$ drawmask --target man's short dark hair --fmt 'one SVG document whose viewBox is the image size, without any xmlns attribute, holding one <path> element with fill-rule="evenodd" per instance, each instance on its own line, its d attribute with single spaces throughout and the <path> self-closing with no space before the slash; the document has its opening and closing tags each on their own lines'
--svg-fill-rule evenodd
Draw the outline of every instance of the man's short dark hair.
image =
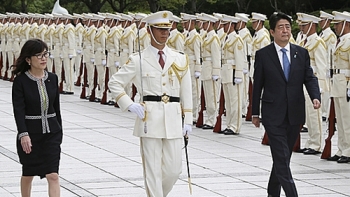
<svg viewBox="0 0 350 197">
<path fill-rule="evenodd" d="M 287 20 L 290 24 L 291 25 L 292 25 L 292 21 L 290 17 L 286 14 L 281 12 L 276 12 L 274 13 L 270 16 L 269 21 L 270 28 L 271 30 L 275 30 L 276 25 L 279 20 L 283 19 Z"/>
</svg>

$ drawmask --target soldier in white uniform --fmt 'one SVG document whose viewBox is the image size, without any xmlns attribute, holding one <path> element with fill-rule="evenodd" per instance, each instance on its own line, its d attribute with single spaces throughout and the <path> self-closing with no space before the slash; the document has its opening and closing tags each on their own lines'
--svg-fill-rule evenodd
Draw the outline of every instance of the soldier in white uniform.
<svg viewBox="0 0 350 197">
<path fill-rule="evenodd" d="M 2 58 L 2 64 L 0 66 L 0 78 L 1 80 L 4 76 L 6 69 L 6 57 L 7 59 L 6 50 L 6 39 L 7 41 L 6 34 L 7 36 L 6 31 L 8 24 L 7 20 L 6 22 L 7 16 L 8 15 L 0 14 L 0 21 L 1 19 L 0 28 L 0 37 L 1 41 L 0 50 Z"/>
<path fill-rule="evenodd" d="M 105 89 L 105 66 L 107 65 L 106 54 L 105 55 L 106 47 L 106 39 L 108 34 L 104 27 L 103 21 L 106 18 L 100 15 L 92 15 L 97 19 L 97 23 L 96 28 L 98 28 L 95 37 L 94 41 L 95 43 L 95 63 L 97 74 L 97 82 L 95 90 L 95 102 L 101 102 L 102 96 L 102 94 Z"/>
<path fill-rule="evenodd" d="M 74 22 L 75 26 L 75 47 L 76 55 L 74 64 L 75 78 L 76 79 L 74 85 L 79 86 L 81 85 L 81 78 L 83 74 L 83 69 L 81 70 L 82 57 L 83 53 L 82 54 L 83 48 L 83 35 L 85 31 L 85 29 L 81 21 L 83 17 L 83 16 L 79 14 L 73 13 Z"/>
<path fill-rule="evenodd" d="M 200 78 L 201 72 L 201 60 L 200 62 L 201 54 L 201 49 L 202 41 L 201 37 L 195 28 L 196 17 L 197 16 L 183 13 L 182 16 L 182 20 L 184 28 L 188 31 L 188 35 L 185 39 L 185 54 L 187 54 L 189 59 L 189 66 L 191 73 L 192 90 L 193 116 L 194 123 L 196 123 L 198 116 L 200 102 L 201 94 L 201 82 Z"/>
<path fill-rule="evenodd" d="M 335 111 L 335 115 L 337 119 L 338 145 L 338 150 L 334 156 L 328 158 L 328 160 L 335 161 L 339 163 L 346 163 L 350 162 L 350 95 L 350 64 L 349 60 L 350 54 L 350 14 L 346 13 L 342 13 L 334 11 L 333 13 L 334 17 L 332 23 L 334 23 L 334 28 L 337 36 L 339 36 L 339 42 L 337 42 L 334 55 L 333 82 L 331 88 L 331 96 L 334 100 Z"/>
<path fill-rule="evenodd" d="M 154 197 L 167 196 L 178 179 L 182 169 L 182 135 L 188 135 L 192 128 L 192 109 L 191 88 L 191 80 L 188 65 L 188 60 L 186 56 L 166 46 L 166 41 L 168 37 L 168 32 L 171 25 L 168 18 L 173 14 L 168 11 L 160 11 L 149 16 L 144 19 L 148 25 L 148 30 L 151 35 L 151 45 L 141 52 L 141 57 L 138 53 L 132 54 L 127 62 L 109 81 L 109 87 L 112 93 L 116 95 L 116 99 L 120 107 L 124 111 L 129 110 L 137 115 L 134 131 L 134 135 L 140 138 L 140 145 L 144 175 L 146 193 L 148 197 Z M 134 83 L 142 97 L 144 104 L 133 102 L 129 96 L 125 93 L 124 88 L 128 83 Z"/>
<path fill-rule="evenodd" d="M 121 18 L 121 16 L 109 13 L 105 16 L 111 19 L 112 19 L 109 24 L 110 28 L 106 40 L 107 60 L 107 67 L 109 72 L 107 73 L 109 74 L 108 78 L 110 79 L 114 73 L 115 74 L 117 72 L 120 66 L 120 52 L 119 48 L 120 44 L 119 42 L 121 37 L 121 33 L 119 28 L 117 27 Z M 109 92 L 111 91 L 107 91 L 107 100 L 106 98 L 107 103 L 106 104 L 114 106 L 115 104 L 115 99 L 114 95 Z"/>
<path fill-rule="evenodd" d="M 223 14 L 217 13 L 213 13 L 214 17 L 215 17 L 219 20 L 215 23 L 214 27 L 216 30 L 216 32 L 220 40 L 221 46 L 224 44 L 225 40 L 226 36 L 227 38 L 227 33 L 225 32 L 223 26 L 224 28 L 224 23 L 222 22 L 223 16 Z"/>
<path fill-rule="evenodd" d="M 5 50 L 7 58 L 8 66 L 6 66 L 6 58 L 3 59 L 4 64 L 2 76 L 3 76 L 3 80 L 10 80 L 11 76 L 12 76 L 12 72 L 10 68 L 10 66 L 12 66 L 14 62 L 13 45 L 14 40 L 13 37 L 15 25 L 14 20 L 15 22 L 15 17 L 11 14 L 8 13 L 9 21 L 7 27 L 5 28 L 6 38 L 6 45 Z"/>
<path fill-rule="evenodd" d="M 46 23 L 48 26 L 45 35 L 45 39 L 48 46 L 48 49 L 50 52 L 51 53 L 50 58 L 47 58 L 47 68 L 49 72 L 52 72 L 53 70 L 53 43 L 54 45 L 53 38 L 56 27 L 56 25 L 53 21 L 54 17 L 52 14 L 45 14 L 46 18 L 47 17 Z"/>
<path fill-rule="evenodd" d="M 73 16 L 69 14 L 63 14 L 64 20 L 64 25 L 65 25 L 62 37 L 63 44 L 62 47 L 62 55 L 64 70 L 65 78 L 64 82 L 63 90 L 62 94 L 74 94 L 74 67 L 76 52 L 75 28 L 72 24 L 71 21 L 73 18 Z"/>
<path fill-rule="evenodd" d="M 147 31 L 146 24 L 142 19 L 146 17 L 147 15 L 143 13 L 137 13 L 134 15 L 135 21 L 135 23 L 138 29 L 138 31 L 136 31 L 135 49 L 136 52 L 137 50 L 137 53 L 140 49 L 141 51 L 146 48 L 150 45 L 150 36 Z"/>
<path fill-rule="evenodd" d="M 267 18 L 266 15 L 254 12 L 252 12 L 252 17 L 251 19 L 252 23 L 252 27 L 255 31 L 252 42 L 252 49 L 251 64 L 254 65 L 256 51 L 270 44 L 271 43 L 270 34 L 268 30 L 264 27 L 264 22 Z M 252 79 L 254 72 L 254 66 L 251 66 L 250 71 L 250 75 L 251 79 Z"/>
<path fill-rule="evenodd" d="M 58 77 L 58 83 L 61 84 L 62 80 L 63 80 L 62 77 L 62 53 L 63 39 L 64 25 L 61 20 L 62 14 L 58 14 L 54 13 L 53 14 L 56 19 L 55 22 L 56 26 L 55 27 L 55 31 L 52 38 L 53 40 L 53 44 L 51 56 L 53 59 L 55 71 L 55 73 Z M 60 85 L 60 93 L 63 87 Z"/>
<path fill-rule="evenodd" d="M 243 65 L 243 75 L 244 73 L 243 82 L 243 87 L 242 104 L 242 108 L 241 113 L 242 111 L 242 116 L 246 116 L 247 112 L 247 108 L 249 103 L 249 94 L 248 96 L 249 90 L 249 82 L 250 84 L 249 72 L 250 66 L 249 68 L 248 56 L 251 57 L 251 53 L 252 37 L 250 32 L 246 25 L 249 20 L 249 15 L 242 13 L 236 13 L 235 15 L 239 20 L 235 28 L 237 30 L 238 34 L 241 38 L 243 40 L 245 57 L 245 65 Z M 253 66 L 252 63 L 251 66 Z"/>
<path fill-rule="evenodd" d="M 244 43 L 240 36 L 235 32 L 235 26 L 239 20 L 238 18 L 232 16 L 224 15 L 223 16 L 222 20 L 224 24 L 224 31 L 228 34 L 223 45 L 222 66 L 221 72 L 223 91 L 225 100 L 226 118 L 226 129 L 220 132 L 226 135 L 236 135 L 240 133 L 242 122 L 242 115 L 241 111 L 242 107 L 243 85 L 245 84 L 242 84 L 244 75 L 243 73 L 243 69 L 246 63 L 246 58 L 244 51 Z"/>
<path fill-rule="evenodd" d="M 218 20 L 216 17 L 203 13 L 197 17 L 203 21 L 203 29 L 207 32 L 206 36 L 203 41 L 202 48 L 202 54 L 203 62 L 202 67 L 201 78 L 203 85 L 204 95 L 206 106 L 206 113 L 207 117 L 204 121 L 203 129 L 212 129 L 216 122 L 216 118 L 218 113 L 220 88 L 221 56 L 220 40 L 213 27 L 214 23 Z"/>
<path fill-rule="evenodd" d="M 302 13 L 301 14 L 300 21 L 301 31 L 306 37 L 303 47 L 307 49 L 309 53 L 310 57 L 310 65 L 314 72 L 315 76 L 317 76 L 321 94 L 321 98 L 324 91 L 328 91 L 329 87 L 326 81 L 327 57 L 327 53 L 325 44 L 323 40 L 316 34 L 317 24 L 320 20 L 318 17 Z M 313 103 L 308 100 L 305 100 L 306 120 L 306 125 L 308 129 L 309 138 L 305 144 L 305 148 L 302 150 L 304 154 L 310 155 L 319 154 L 320 152 L 322 140 L 322 112 L 321 108 L 314 110 Z M 305 99 L 309 97 L 308 93 L 305 87 L 304 88 Z"/>
<path fill-rule="evenodd" d="M 182 19 L 174 15 L 171 19 L 170 17 L 170 21 L 172 24 L 172 28 L 171 26 L 170 34 L 169 38 L 167 42 L 167 46 L 176 50 L 183 52 L 184 50 L 184 37 L 182 33 L 178 31 L 177 26 L 178 24 L 181 20 Z"/>
<path fill-rule="evenodd" d="M 305 35 L 304 35 L 302 31 L 299 31 L 295 40 L 296 44 L 300 46 L 303 46 L 303 44 L 307 36 Z M 301 26 L 299 24 L 301 19 L 302 13 L 298 12 L 297 14 L 296 12 L 297 17 L 297 21 L 296 21 L 298 24 L 300 30 L 301 28 Z"/>
<path fill-rule="evenodd" d="M 321 21 L 319 22 L 319 26 L 322 30 L 319 36 L 323 39 L 326 45 L 327 53 L 327 68 L 329 69 L 331 64 L 330 62 L 333 51 L 334 53 L 336 42 L 337 42 L 337 38 L 334 32 L 330 29 L 330 24 L 334 16 L 330 14 L 323 11 L 320 11 L 320 15 Z M 322 107 L 321 105 L 322 111 L 322 117 L 323 121 L 325 121 L 329 114 L 330 100 L 330 92 L 328 91 L 324 91 L 322 101 Z M 327 85 L 331 83 L 330 82 L 329 78 L 326 78 Z"/>
</svg>

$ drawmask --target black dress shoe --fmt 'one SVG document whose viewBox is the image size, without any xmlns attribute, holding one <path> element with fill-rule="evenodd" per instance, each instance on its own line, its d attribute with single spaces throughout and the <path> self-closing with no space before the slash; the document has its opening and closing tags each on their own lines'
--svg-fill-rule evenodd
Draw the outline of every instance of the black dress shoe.
<svg viewBox="0 0 350 197">
<path fill-rule="evenodd" d="M 90 96 L 86 96 L 85 98 L 86 100 L 90 100 Z"/>
<path fill-rule="evenodd" d="M 308 128 L 304 127 L 303 126 L 300 132 L 308 132 Z"/>
<path fill-rule="evenodd" d="M 322 121 L 326 121 L 328 119 L 326 117 L 322 116 Z"/>
<path fill-rule="evenodd" d="M 227 128 L 218 132 L 217 132 L 212 131 L 215 133 L 222 134 L 226 133 L 224 132 L 228 130 Z"/>
<path fill-rule="evenodd" d="M 326 159 L 329 161 L 338 161 L 341 157 L 337 155 L 335 155 Z"/>
<path fill-rule="evenodd" d="M 113 101 L 108 101 L 107 105 L 109 105 L 114 106 L 115 104 L 115 102 Z"/>
<path fill-rule="evenodd" d="M 319 151 L 317 151 L 313 149 L 310 148 L 306 150 L 303 152 L 305 155 L 314 155 L 322 153 Z"/>
<path fill-rule="evenodd" d="M 236 133 L 232 130 L 230 129 L 227 129 L 224 133 L 224 135 L 237 135 L 240 133 Z"/>
<path fill-rule="evenodd" d="M 337 163 L 346 163 L 350 162 L 350 157 L 342 156 L 341 155 L 340 159 L 337 160 Z"/>
<path fill-rule="evenodd" d="M 193 121 L 193 125 L 196 125 L 198 123 L 195 121 Z"/>
<path fill-rule="evenodd" d="M 95 98 L 94 102 L 101 102 L 101 99 L 99 98 Z"/>
<path fill-rule="evenodd" d="M 204 125 L 203 125 L 202 129 L 209 130 L 209 129 L 213 129 L 213 126 L 211 126 L 206 124 Z"/>
<path fill-rule="evenodd" d="M 295 152 L 299 153 L 302 153 L 307 150 L 309 149 L 306 148 L 302 148 L 304 149 L 300 149 Z"/>
<path fill-rule="evenodd" d="M 73 95 L 74 93 L 75 92 L 62 91 L 61 94 L 69 95 Z"/>
</svg>

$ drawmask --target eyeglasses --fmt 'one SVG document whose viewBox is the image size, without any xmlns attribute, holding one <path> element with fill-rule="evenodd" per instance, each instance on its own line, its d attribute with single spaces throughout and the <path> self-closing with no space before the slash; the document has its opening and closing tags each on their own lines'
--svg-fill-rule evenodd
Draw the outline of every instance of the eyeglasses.
<svg viewBox="0 0 350 197">
<path fill-rule="evenodd" d="M 33 56 L 35 56 L 39 59 L 41 59 L 45 57 L 46 58 L 48 58 L 50 56 L 50 52 L 46 52 L 48 51 L 45 52 L 41 54 L 37 54 Z"/>
</svg>

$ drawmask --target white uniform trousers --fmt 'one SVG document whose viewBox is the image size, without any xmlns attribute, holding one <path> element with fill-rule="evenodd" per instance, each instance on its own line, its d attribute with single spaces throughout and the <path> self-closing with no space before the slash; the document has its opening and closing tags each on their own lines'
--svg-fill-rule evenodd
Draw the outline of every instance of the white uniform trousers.
<svg viewBox="0 0 350 197">
<path fill-rule="evenodd" d="M 94 85 L 94 74 L 95 68 L 94 63 L 89 60 L 87 60 L 85 64 L 87 72 L 88 89 L 89 90 L 87 96 L 91 96 L 95 83 Z"/>
<path fill-rule="evenodd" d="M 59 57 L 54 57 L 53 61 L 54 61 L 55 74 L 58 76 L 58 84 L 60 84 L 62 80 L 62 59 Z"/>
<path fill-rule="evenodd" d="M 166 197 L 171 190 L 178 179 L 182 171 L 182 138 L 172 139 L 150 138 L 140 138 L 140 150 L 141 154 L 144 173 L 144 179 L 146 191 L 148 197 Z"/>
<path fill-rule="evenodd" d="M 330 92 L 328 91 L 323 91 L 325 92 L 321 95 L 323 97 L 321 98 L 322 104 L 321 106 L 322 110 L 322 115 L 323 117 L 327 117 L 328 119 L 330 107 Z M 328 78 L 326 78 L 326 83 L 330 84 L 329 83 L 330 79 Z"/>
<path fill-rule="evenodd" d="M 221 85 L 220 80 L 216 81 L 210 80 L 204 80 L 203 82 L 202 80 L 203 86 L 204 94 L 206 106 L 206 113 L 207 117 L 204 122 L 204 124 L 211 126 L 215 126 L 216 120 L 216 118 L 218 114 L 219 103 L 220 85 Z"/>
<path fill-rule="evenodd" d="M 241 128 L 242 122 L 242 115 L 241 111 L 242 105 L 241 103 L 243 94 L 243 83 L 233 85 L 233 83 L 226 83 L 221 85 L 223 85 L 224 96 L 225 100 L 226 116 L 226 120 L 227 128 L 232 130 L 236 133 L 239 133 Z"/>
<path fill-rule="evenodd" d="M 201 97 L 201 82 L 200 78 L 195 78 L 195 76 L 193 75 L 191 75 L 192 87 L 192 98 L 193 106 L 192 110 L 193 114 L 193 121 L 197 121 L 198 117 L 200 103 Z"/>
<path fill-rule="evenodd" d="M 83 76 L 83 71 L 81 74 L 80 71 L 81 73 L 80 69 L 81 69 L 80 67 L 82 59 L 82 54 L 80 53 L 79 55 L 77 52 L 74 63 L 75 79 L 75 82 L 79 77 Z"/>
<path fill-rule="evenodd" d="M 2 54 L 2 58 L 3 62 L 2 60 L 1 76 L 4 77 L 5 76 L 6 68 L 7 54 L 8 53 L 3 51 Z"/>
<path fill-rule="evenodd" d="M 249 82 L 250 80 L 249 75 L 248 73 L 243 75 L 243 81 L 241 85 L 243 89 L 243 95 L 241 96 L 242 100 L 241 102 L 242 112 L 241 110 L 242 115 L 246 115 L 247 114 L 247 110 L 249 103 Z"/>
<path fill-rule="evenodd" d="M 105 89 L 105 66 L 101 65 L 96 65 L 97 75 L 97 85 L 95 91 L 95 97 L 101 99 L 102 99 L 102 95 Z"/>
<path fill-rule="evenodd" d="M 49 58 L 47 58 L 47 68 L 49 72 L 52 72 L 53 70 L 53 59 Z"/>
<path fill-rule="evenodd" d="M 347 102 L 346 97 L 342 97 L 340 98 L 334 98 L 335 112 L 336 117 L 337 121 L 338 142 L 338 150 L 336 154 L 336 155 L 350 157 L 350 102 Z"/>
<path fill-rule="evenodd" d="M 308 94 L 305 94 L 305 101 L 306 119 L 306 123 L 308 130 L 309 139 L 307 140 L 305 144 L 305 148 L 310 148 L 315 150 L 320 152 L 322 140 L 322 110 L 320 109 L 315 109 L 314 110 L 312 101 L 310 101 L 309 96 Z"/>
<path fill-rule="evenodd" d="M 14 53 L 12 52 L 7 52 L 8 63 L 9 67 L 7 71 L 7 77 L 10 78 L 11 78 L 12 74 L 12 69 L 11 67 L 14 63 Z"/>
<path fill-rule="evenodd" d="M 119 69 L 115 66 L 110 66 L 109 68 L 108 66 L 109 74 L 109 79 L 111 79 L 112 75 L 116 73 L 118 70 Z M 114 101 L 114 102 L 116 101 L 114 96 L 112 96 L 112 95 L 108 90 L 107 92 L 107 102 L 110 101 Z M 107 86 L 106 88 L 108 88 Z"/>
<path fill-rule="evenodd" d="M 63 91 L 72 92 L 74 92 L 74 67 L 75 57 L 71 58 L 63 58 L 64 75 L 65 80 L 63 81 L 65 82 L 63 87 Z"/>
</svg>

